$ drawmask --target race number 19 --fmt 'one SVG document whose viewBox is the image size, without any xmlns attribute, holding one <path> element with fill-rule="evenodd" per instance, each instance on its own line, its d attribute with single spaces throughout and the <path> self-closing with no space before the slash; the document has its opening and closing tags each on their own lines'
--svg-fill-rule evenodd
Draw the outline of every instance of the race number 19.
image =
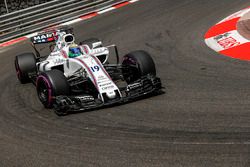
<svg viewBox="0 0 250 167">
<path fill-rule="evenodd" d="M 92 72 L 96 72 L 100 70 L 100 67 L 96 65 L 97 66 L 91 67 Z"/>
</svg>

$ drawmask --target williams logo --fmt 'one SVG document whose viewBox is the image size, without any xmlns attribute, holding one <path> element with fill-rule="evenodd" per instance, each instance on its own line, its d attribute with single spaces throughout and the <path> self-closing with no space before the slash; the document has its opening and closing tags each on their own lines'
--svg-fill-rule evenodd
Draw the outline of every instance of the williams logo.
<svg viewBox="0 0 250 167">
<path fill-rule="evenodd" d="M 53 34 L 49 33 L 50 34 L 43 34 L 36 36 L 31 39 L 33 43 L 44 43 L 54 41 L 54 37 Z"/>
</svg>

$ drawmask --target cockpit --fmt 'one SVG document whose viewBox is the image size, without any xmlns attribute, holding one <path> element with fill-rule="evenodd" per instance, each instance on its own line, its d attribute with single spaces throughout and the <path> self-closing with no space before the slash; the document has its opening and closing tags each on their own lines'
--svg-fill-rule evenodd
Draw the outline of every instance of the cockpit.
<svg viewBox="0 0 250 167">
<path fill-rule="evenodd" d="M 82 55 L 81 48 L 76 44 L 71 44 L 69 47 L 69 53 L 68 51 L 69 58 L 74 58 L 79 56 Z"/>
</svg>

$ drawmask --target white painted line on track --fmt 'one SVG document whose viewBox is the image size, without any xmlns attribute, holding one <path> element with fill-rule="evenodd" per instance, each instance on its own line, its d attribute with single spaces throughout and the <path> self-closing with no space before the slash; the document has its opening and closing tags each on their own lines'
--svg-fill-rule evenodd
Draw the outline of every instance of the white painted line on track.
<svg viewBox="0 0 250 167">
<path fill-rule="evenodd" d="M 138 1 L 140 0 L 133 0 L 129 1 L 129 2 L 133 3 Z"/>
<path fill-rule="evenodd" d="M 98 14 L 102 14 L 113 10 L 117 8 L 112 7 L 110 8 L 108 8 L 101 11 L 97 12 Z"/>
<path fill-rule="evenodd" d="M 76 23 L 82 21 L 82 19 L 80 18 L 76 18 L 78 19 L 74 19 L 74 20 L 63 23 L 60 25 L 68 25 Z"/>
<path fill-rule="evenodd" d="M 37 33 L 33 33 L 25 36 L 25 37 L 30 38 L 35 36 L 39 34 L 36 32 Z"/>
</svg>

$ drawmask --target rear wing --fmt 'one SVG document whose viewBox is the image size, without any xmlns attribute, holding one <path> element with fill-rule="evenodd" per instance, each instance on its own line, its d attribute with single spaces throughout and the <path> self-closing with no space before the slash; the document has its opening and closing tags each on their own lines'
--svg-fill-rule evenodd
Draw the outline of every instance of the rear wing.
<svg viewBox="0 0 250 167">
<path fill-rule="evenodd" d="M 53 42 L 55 41 L 55 37 L 56 37 L 54 33 L 41 33 L 43 34 L 39 34 L 31 38 L 31 42 L 34 44 L 39 44 Z"/>
<path fill-rule="evenodd" d="M 31 38 L 31 42 L 34 44 L 37 44 L 48 43 L 56 41 L 58 36 L 58 33 L 63 32 L 67 33 L 66 34 L 70 33 L 73 34 L 73 28 L 72 28 L 68 26 L 63 26 L 59 27 L 56 27 L 48 28 L 43 31 L 39 33 L 35 36 Z"/>
</svg>

